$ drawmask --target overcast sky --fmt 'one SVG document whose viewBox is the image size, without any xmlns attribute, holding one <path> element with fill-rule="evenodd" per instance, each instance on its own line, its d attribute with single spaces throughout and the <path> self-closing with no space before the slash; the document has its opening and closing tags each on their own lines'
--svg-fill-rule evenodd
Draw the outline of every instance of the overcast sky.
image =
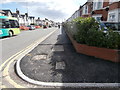
<svg viewBox="0 0 120 90">
<path fill-rule="evenodd" d="M 21 14 L 23 14 L 27 12 L 28 12 L 30 16 L 40 17 L 42 19 L 46 18 L 56 21 L 60 21 L 60 22 L 64 20 L 65 19 L 69 18 L 79 7 L 79 6 L 84 4 L 87 0 L 1 0 L 1 3 L 0 1 L 2 9 L 9 9 L 13 12 L 15 12 L 16 8 L 20 11 Z"/>
</svg>

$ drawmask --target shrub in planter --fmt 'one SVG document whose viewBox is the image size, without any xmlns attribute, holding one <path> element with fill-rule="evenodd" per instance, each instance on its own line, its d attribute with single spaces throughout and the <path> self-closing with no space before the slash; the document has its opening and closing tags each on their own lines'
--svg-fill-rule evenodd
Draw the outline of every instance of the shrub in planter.
<svg viewBox="0 0 120 90">
<path fill-rule="evenodd" d="M 104 40 L 105 44 L 104 47 L 114 49 L 120 49 L 120 34 L 116 32 L 110 31 L 109 30 L 104 38 L 105 38 L 105 42 Z"/>
<path fill-rule="evenodd" d="M 116 32 L 114 32 L 111 30 L 110 30 L 106 33 L 105 33 L 101 30 L 99 30 L 99 26 L 98 22 L 96 22 L 94 18 L 88 17 L 90 18 L 78 18 L 72 21 L 73 22 L 68 22 L 63 25 L 65 25 L 64 29 L 65 28 L 67 32 L 69 32 L 76 41 L 81 44 L 85 44 L 91 46 L 101 47 L 115 49 L 120 49 L 120 34 Z"/>
</svg>

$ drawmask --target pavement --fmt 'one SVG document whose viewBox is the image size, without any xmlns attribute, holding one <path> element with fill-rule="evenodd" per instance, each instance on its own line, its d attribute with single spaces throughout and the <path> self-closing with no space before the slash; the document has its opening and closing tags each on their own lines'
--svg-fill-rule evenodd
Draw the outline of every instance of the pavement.
<svg viewBox="0 0 120 90">
<path fill-rule="evenodd" d="M 20 68 L 22 73 L 27 77 L 33 80 L 43 82 L 49 82 L 70 83 L 120 83 L 119 67 L 119 63 L 115 63 L 113 62 L 107 61 L 97 58 L 90 56 L 84 55 L 76 52 L 71 42 L 64 31 L 65 30 L 59 29 L 53 33 L 50 37 L 46 39 L 36 47 L 30 52 L 23 57 L 20 61 L 20 65 L 19 68 Z"/>
</svg>

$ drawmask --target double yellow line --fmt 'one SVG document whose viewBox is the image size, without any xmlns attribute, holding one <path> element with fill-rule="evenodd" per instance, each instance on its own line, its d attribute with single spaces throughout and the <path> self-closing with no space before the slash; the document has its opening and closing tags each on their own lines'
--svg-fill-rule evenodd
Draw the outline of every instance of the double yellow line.
<svg viewBox="0 0 120 90">
<path fill-rule="evenodd" d="M 10 84 L 16 88 L 26 88 L 20 85 L 15 82 L 14 81 L 10 76 L 9 73 L 9 68 L 12 62 L 14 61 L 19 57 L 24 54 L 26 54 L 27 51 L 31 50 L 36 47 L 36 46 L 47 38 L 55 32 L 57 30 L 54 30 L 46 36 L 36 41 L 24 49 L 12 56 L 8 59 L 0 66 L 0 70 L 2 70 L 3 67 L 5 67 L 3 71 L 3 76 L 5 76 L 5 78 Z M 6 64 L 6 68 L 5 66 Z"/>
</svg>

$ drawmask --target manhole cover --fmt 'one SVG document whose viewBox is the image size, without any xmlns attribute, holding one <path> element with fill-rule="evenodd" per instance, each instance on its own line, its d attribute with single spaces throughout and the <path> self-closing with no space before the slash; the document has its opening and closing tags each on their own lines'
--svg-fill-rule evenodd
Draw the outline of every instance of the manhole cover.
<svg viewBox="0 0 120 90">
<path fill-rule="evenodd" d="M 53 51 L 64 51 L 64 49 L 63 45 L 55 45 L 52 50 Z"/>
<path fill-rule="evenodd" d="M 32 60 L 46 60 L 47 59 L 47 55 L 37 55 L 33 57 Z"/>
</svg>

